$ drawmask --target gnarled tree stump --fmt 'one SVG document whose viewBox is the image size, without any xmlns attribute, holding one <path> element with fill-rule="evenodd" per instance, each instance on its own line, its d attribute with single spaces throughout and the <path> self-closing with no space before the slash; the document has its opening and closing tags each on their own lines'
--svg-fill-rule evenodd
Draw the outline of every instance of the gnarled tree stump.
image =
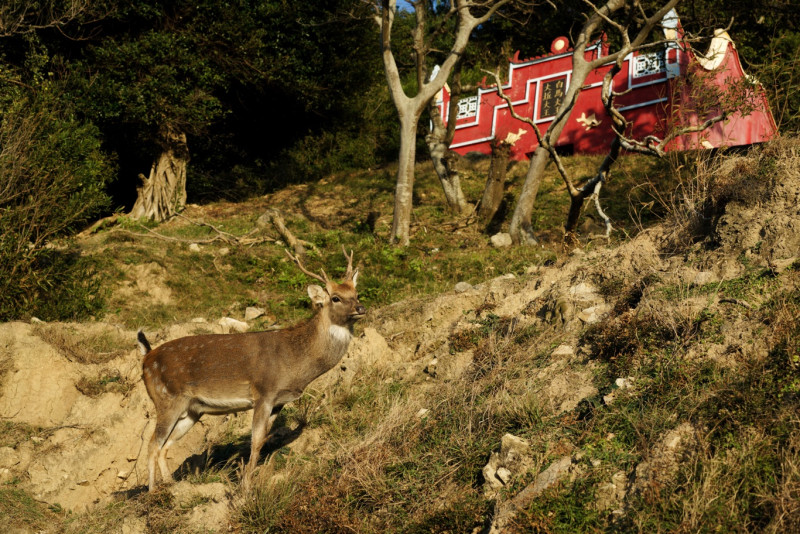
<svg viewBox="0 0 800 534">
<path fill-rule="evenodd" d="M 162 134 L 162 142 L 163 150 L 159 157 L 152 165 L 149 177 L 139 174 L 139 178 L 142 182 L 137 188 L 137 199 L 130 213 L 130 218 L 160 221 L 167 220 L 183 209 L 186 203 L 186 172 L 189 159 L 188 149 L 185 134 L 174 129 L 168 127 Z"/>
</svg>

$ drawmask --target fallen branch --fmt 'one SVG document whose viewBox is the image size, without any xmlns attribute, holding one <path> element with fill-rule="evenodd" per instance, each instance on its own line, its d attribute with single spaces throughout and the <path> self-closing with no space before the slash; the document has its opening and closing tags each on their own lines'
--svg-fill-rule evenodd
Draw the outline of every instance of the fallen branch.
<svg viewBox="0 0 800 534">
<path fill-rule="evenodd" d="M 477 222 L 476 212 L 478 208 L 479 203 L 475 203 L 472 207 L 471 211 L 466 215 L 455 220 L 442 222 L 438 226 L 441 228 L 449 228 L 453 231 L 468 227 Z"/>
<path fill-rule="evenodd" d="M 211 229 L 217 233 L 218 238 L 230 244 L 241 244 L 242 239 L 247 239 L 251 235 L 257 231 L 257 229 L 252 230 L 243 236 L 237 236 L 223 231 L 211 224 L 201 221 L 195 221 L 179 213 L 176 216 L 184 219 L 197 226 L 206 227 Z"/>
<path fill-rule="evenodd" d="M 754 307 L 751 304 L 744 300 L 734 298 L 730 297 L 723 297 L 719 299 L 719 303 L 729 303 L 741 306 L 746 309 L 750 310 Z"/>
<path fill-rule="evenodd" d="M 194 225 L 211 229 L 217 235 L 206 239 L 188 239 L 164 235 L 141 224 L 137 225 L 148 233 L 137 232 L 117 227 L 109 228 L 118 224 L 124 215 L 118 213 L 99 220 L 78 234 L 77 237 L 83 239 L 103 229 L 109 229 L 109 233 L 119 233 L 136 237 L 148 237 L 166 241 L 190 244 L 208 244 L 218 241 L 231 245 L 237 245 L 250 246 L 267 242 L 274 243 L 278 240 L 268 237 L 261 237 L 255 238 L 250 236 L 258 232 L 258 228 L 253 229 L 242 236 L 238 236 L 224 231 L 208 222 L 197 221 L 179 213 L 174 215 L 183 219 Z"/>
<path fill-rule="evenodd" d="M 283 239 L 294 251 L 296 255 L 301 256 L 305 254 L 307 248 L 317 250 L 314 244 L 298 238 L 288 229 L 282 216 L 278 210 L 269 207 L 257 221 L 257 227 L 240 236 L 225 231 L 212 224 L 202 221 L 197 221 L 181 214 L 173 215 L 183 219 L 194 225 L 210 229 L 217 235 L 204 239 L 189 239 L 165 235 L 143 225 L 139 224 L 140 228 L 148 233 L 137 232 L 117 227 L 109 229 L 109 233 L 118 233 L 138 237 L 144 237 L 179 243 L 194 244 L 208 244 L 220 241 L 230 245 L 237 245 L 250 246 L 267 242 L 276 244 L 279 240 L 269 237 L 251 237 L 261 229 L 271 224 Z M 118 224 L 122 214 L 116 214 L 98 221 L 77 236 L 83 239 L 105 228 Z"/>
<path fill-rule="evenodd" d="M 246 246 L 250 246 L 267 242 L 274 243 L 278 241 L 270 237 L 248 238 L 252 231 L 242 237 L 232 236 L 227 238 L 219 235 L 206 239 L 187 239 L 163 235 L 153 230 L 143 226 L 148 233 L 141 233 L 123 229 L 117 228 L 110 230 L 109 233 L 118 233 L 132 236 L 158 239 L 166 241 L 190 244 L 209 244 L 218 241 L 222 241 L 228 244 L 232 244 Z"/>
<path fill-rule="evenodd" d="M 120 213 L 116 213 L 110 216 L 105 217 L 97 221 L 87 228 L 82 231 L 76 235 L 77 238 L 82 239 L 87 237 L 107 227 L 117 224 L 118 220 L 121 215 Z"/>
<path fill-rule="evenodd" d="M 292 233 L 287 227 L 283 218 L 279 211 L 273 208 L 268 208 L 263 215 L 261 215 L 257 221 L 257 224 L 262 227 L 272 224 L 289 246 L 293 249 L 295 256 L 304 256 L 306 251 L 305 246 L 313 250 L 317 250 L 314 244 L 296 237 Z"/>
<path fill-rule="evenodd" d="M 494 517 L 490 526 L 482 531 L 482 534 L 498 534 L 504 531 L 506 526 L 520 510 L 524 510 L 529 504 L 546 490 L 555 485 L 570 474 L 572 470 L 572 460 L 569 456 L 565 456 L 554 462 L 546 469 L 537 475 L 533 481 L 509 501 L 498 502 L 495 506 Z"/>
</svg>

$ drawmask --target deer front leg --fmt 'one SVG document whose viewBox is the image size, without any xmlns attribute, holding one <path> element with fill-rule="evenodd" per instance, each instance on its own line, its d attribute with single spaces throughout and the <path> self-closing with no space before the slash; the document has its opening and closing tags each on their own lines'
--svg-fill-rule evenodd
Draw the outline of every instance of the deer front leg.
<svg viewBox="0 0 800 534">
<path fill-rule="evenodd" d="M 261 449 L 265 443 L 272 425 L 277 417 L 278 409 L 273 412 L 273 407 L 271 403 L 267 402 L 259 402 L 256 406 L 254 412 L 251 439 L 251 449 L 250 458 L 244 472 L 243 483 L 245 490 L 249 489 L 253 473 L 258 462 Z"/>
</svg>

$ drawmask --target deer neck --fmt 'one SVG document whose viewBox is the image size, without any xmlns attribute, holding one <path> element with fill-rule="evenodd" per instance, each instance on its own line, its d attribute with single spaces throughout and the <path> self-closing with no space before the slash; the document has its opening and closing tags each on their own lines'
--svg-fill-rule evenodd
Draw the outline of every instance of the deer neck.
<svg viewBox="0 0 800 534">
<path fill-rule="evenodd" d="M 351 327 L 332 324 L 327 314 L 322 310 L 312 317 L 304 327 L 308 329 L 305 334 L 314 340 L 305 354 L 309 360 L 307 365 L 308 371 L 307 378 L 309 382 L 326 372 L 337 364 L 346 353 L 353 335 Z"/>
<path fill-rule="evenodd" d="M 318 314 L 319 320 L 317 327 L 317 334 L 326 348 L 321 352 L 322 359 L 328 364 L 329 368 L 334 366 L 345 354 L 353 337 L 352 326 L 344 326 L 332 323 L 327 313 L 322 312 Z"/>
</svg>

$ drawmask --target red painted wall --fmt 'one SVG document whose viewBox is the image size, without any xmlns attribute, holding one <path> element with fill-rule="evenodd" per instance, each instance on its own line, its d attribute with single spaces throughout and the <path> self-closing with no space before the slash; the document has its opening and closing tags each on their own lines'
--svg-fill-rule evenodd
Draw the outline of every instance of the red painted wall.
<svg viewBox="0 0 800 534">
<path fill-rule="evenodd" d="M 690 49 L 680 44 L 681 30 L 674 14 L 679 38 L 656 53 L 635 53 L 626 58 L 622 69 L 613 80 L 615 92 L 631 90 L 616 99 L 617 107 L 631 124 L 629 134 L 639 140 L 650 134 L 661 138 L 675 125 L 698 124 L 716 114 L 714 109 L 698 110 L 701 99 L 695 98 L 707 88 L 715 95 L 745 78 L 738 53 L 726 33 L 721 32 L 712 47 L 718 51 L 711 61 L 695 57 Z M 533 118 L 542 134 L 550 124 L 563 94 L 571 80 L 572 51 L 565 36 L 554 39 L 550 55 L 521 60 L 518 53 L 510 60 L 508 80 L 503 86 L 503 92 L 510 97 L 517 115 Z M 491 141 L 506 139 L 508 135 L 521 135 L 512 148 L 512 159 L 527 159 L 539 143 L 531 126 L 512 117 L 507 104 L 498 94 L 496 86 L 483 83 L 474 97 L 461 98 L 455 135 L 451 148 L 462 155 L 475 151 L 489 155 Z M 612 66 L 606 65 L 595 70 L 589 76 L 564 129 L 556 146 L 579 153 L 602 153 L 608 151 L 614 134 L 600 98 L 602 79 Z M 673 150 L 743 145 L 766 141 L 775 136 L 777 129 L 763 91 L 755 85 L 751 102 L 754 110 L 746 116 L 736 113 L 723 123 L 718 123 L 706 131 L 678 137 L 666 148 Z M 607 55 L 608 47 L 601 40 L 585 52 L 587 61 Z M 445 121 L 449 102 L 449 93 L 445 87 L 437 103 Z M 700 75 L 691 77 L 694 89 L 690 90 L 686 83 L 691 68 Z"/>
</svg>

